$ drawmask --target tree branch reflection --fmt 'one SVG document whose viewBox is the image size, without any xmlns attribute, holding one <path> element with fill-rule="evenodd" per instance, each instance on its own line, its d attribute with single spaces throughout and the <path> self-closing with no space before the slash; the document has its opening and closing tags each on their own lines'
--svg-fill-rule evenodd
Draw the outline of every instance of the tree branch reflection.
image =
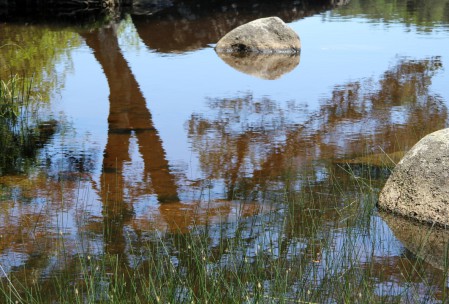
<svg viewBox="0 0 449 304">
<path fill-rule="evenodd" d="M 373 149 L 370 153 L 383 151 L 387 153 L 407 150 L 419 140 L 423 135 L 444 127 L 448 119 L 447 109 L 439 96 L 430 93 L 431 78 L 443 67 L 439 57 L 422 60 L 412 60 L 400 59 L 396 65 L 384 73 L 381 79 L 377 84 L 370 80 L 336 86 L 328 100 L 324 100 L 316 113 L 309 114 L 300 110 L 282 108 L 275 102 L 266 98 L 256 99 L 251 95 L 227 99 L 209 99 L 209 106 L 213 114 L 207 117 L 200 114 L 194 114 L 188 123 L 188 133 L 192 141 L 193 149 L 198 153 L 205 179 L 225 179 L 227 197 L 245 196 L 280 182 L 275 188 L 282 189 L 285 185 L 287 176 L 299 175 L 302 181 L 310 180 L 315 181 L 320 180 L 319 175 L 326 177 L 333 166 L 331 161 L 337 162 L 352 157 L 366 155 L 366 148 Z M 288 113 L 293 116 L 302 116 L 304 121 L 299 127 L 296 119 L 289 118 Z M 239 194 L 234 190 L 240 187 Z"/>
</svg>

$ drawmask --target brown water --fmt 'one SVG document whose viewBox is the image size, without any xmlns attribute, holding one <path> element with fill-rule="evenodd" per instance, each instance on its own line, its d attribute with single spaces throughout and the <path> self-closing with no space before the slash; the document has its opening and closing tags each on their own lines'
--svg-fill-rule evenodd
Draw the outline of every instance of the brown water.
<svg viewBox="0 0 449 304">
<path fill-rule="evenodd" d="M 163 232 L 188 232 L 193 226 L 238 221 L 255 217 L 264 224 L 264 214 L 283 210 L 286 192 L 307 193 L 310 210 L 320 210 L 313 218 L 324 226 L 323 230 L 335 228 L 345 215 L 337 211 L 349 204 L 347 197 L 357 192 L 354 176 L 369 176 L 372 187 L 381 189 L 391 166 L 423 136 L 448 125 L 449 9 L 441 0 L 429 5 L 424 2 L 385 3 L 354 1 L 332 10 L 330 5 L 299 5 L 292 1 L 281 1 L 278 5 L 254 1 L 250 4 L 196 5 L 174 3 L 151 15 L 132 14 L 117 22 L 98 28 L 38 24 L 4 23 L 0 24 L 0 70 L 2 79 L 7 79 L 11 71 L 26 71 L 34 76 L 33 98 L 43 101 L 38 108 L 38 117 L 50 130 L 33 157 L 22 156 L 12 165 L 1 169 L 0 260 L 5 275 L 27 266 L 44 278 L 61 266 L 60 241 L 63 236 L 66 255 L 79 253 L 131 255 L 130 247 L 138 245 L 128 235 L 143 235 L 156 230 Z M 268 15 L 279 15 L 300 35 L 303 47 L 300 58 L 284 64 L 287 68 L 259 74 L 261 67 L 217 56 L 212 47 L 222 35 L 239 24 Z M 379 274 L 382 282 L 399 284 L 400 263 L 411 241 L 376 213 L 372 220 L 383 239 L 389 241 L 389 250 L 373 248 L 381 266 L 392 273 Z M 308 217 L 298 213 L 298 225 L 308 225 Z M 428 271 L 439 274 L 438 265 L 430 263 Z M 263 67 L 269 63 L 255 61 Z"/>
</svg>

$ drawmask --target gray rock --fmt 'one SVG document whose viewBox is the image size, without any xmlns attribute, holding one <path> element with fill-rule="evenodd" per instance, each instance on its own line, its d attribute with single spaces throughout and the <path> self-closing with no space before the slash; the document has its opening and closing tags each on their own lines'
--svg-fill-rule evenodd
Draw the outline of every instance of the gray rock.
<svg viewBox="0 0 449 304">
<path fill-rule="evenodd" d="M 397 165 L 387 181 L 380 195 L 378 204 L 379 208 L 424 222 L 436 224 L 443 226 L 449 226 L 449 129 L 444 129 L 430 134 L 421 139 L 404 157 Z"/>
<path fill-rule="evenodd" d="M 269 17 L 255 20 L 240 26 L 232 30 L 219 40 L 215 48 L 216 52 L 233 53 L 246 53 L 251 52 L 268 54 L 277 53 L 292 54 L 299 53 L 301 48 L 300 40 L 298 35 L 278 17 Z"/>
<path fill-rule="evenodd" d="M 244 73 L 260 78 L 270 80 L 278 79 L 283 75 L 291 71 L 299 64 L 300 60 L 299 54 L 269 54 L 247 53 L 242 54 L 224 53 L 217 53 L 222 60 L 235 69 Z"/>
</svg>

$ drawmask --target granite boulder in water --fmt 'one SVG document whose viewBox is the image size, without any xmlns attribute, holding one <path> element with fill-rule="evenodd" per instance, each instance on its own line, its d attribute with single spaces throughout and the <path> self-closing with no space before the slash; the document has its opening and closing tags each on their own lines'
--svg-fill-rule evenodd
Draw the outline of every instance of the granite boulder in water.
<svg viewBox="0 0 449 304">
<path fill-rule="evenodd" d="M 300 39 L 296 32 L 288 26 L 278 17 L 269 17 L 255 20 L 235 28 L 218 41 L 215 50 L 220 53 L 245 53 L 280 54 L 299 54 L 301 48 Z"/>
<path fill-rule="evenodd" d="M 397 165 L 387 181 L 383 189 L 380 194 L 378 205 L 381 209 L 387 210 L 420 221 L 447 227 L 449 226 L 449 129 L 443 129 L 430 134 L 421 139 L 404 157 Z"/>
</svg>

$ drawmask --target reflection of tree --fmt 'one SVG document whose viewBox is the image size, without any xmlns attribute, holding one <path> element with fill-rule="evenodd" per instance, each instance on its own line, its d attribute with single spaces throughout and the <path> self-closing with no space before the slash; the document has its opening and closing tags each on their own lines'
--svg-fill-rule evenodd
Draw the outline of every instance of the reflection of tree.
<svg viewBox="0 0 449 304">
<path fill-rule="evenodd" d="M 238 26 L 258 18 L 273 16 L 278 16 L 286 22 L 291 22 L 331 8 L 336 4 L 333 0 L 305 1 L 283 0 L 274 2 L 269 0 L 257 0 L 228 2 L 220 0 L 195 0 L 185 1 L 175 0 L 172 6 L 147 16 L 132 15 L 133 20 L 140 37 L 148 47 L 161 52 L 182 52 L 207 47 L 210 43 L 215 43 L 228 32 Z"/>
<path fill-rule="evenodd" d="M 157 131 L 154 127 L 151 116 L 143 96 L 136 81 L 120 51 L 114 28 L 106 28 L 97 31 L 83 34 L 89 47 L 93 48 L 95 57 L 101 65 L 108 80 L 110 91 L 110 111 L 108 119 L 109 124 L 108 139 L 104 154 L 103 165 L 103 173 L 101 179 L 101 188 L 105 211 L 106 229 L 111 229 L 108 233 L 110 239 L 114 240 L 112 244 L 124 246 L 125 242 L 117 242 L 117 236 L 123 236 L 123 221 L 128 220 L 132 212 L 129 199 L 125 199 L 126 177 L 123 169 L 126 162 L 130 160 L 129 147 L 131 137 L 135 136 L 139 143 L 139 151 L 144 161 L 144 170 L 142 178 L 143 186 L 137 195 L 150 194 L 150 183 L 160 203 L 179 201 L 174 176 L 170 173 L 164 150 Z M 129 186 L 135 191 L 140 182 L 134 181 Z M 118 251 L 124 253 L 124 247 Z"/>
<path fill-rule="evenodd" d="M 0 78 L 1 84 L 0 97 L 0 131 L 1 135 L 0 146 L 2 153 L 0 168 L 1 172 L 10 174 L 24 172 L 27 164 L 32 163 L 38 151 L 55 131 L 56 120 L 43 121 L 44 108 L 51 98 L 52 94 L 62 88 L 65 76 L 70 70 L 70 56 L 71 48 L 80 45 L 80 38 L 74 33 L 67 30 L 54 31 L 51 27 L 44 25 L 31 25 L 25 26 L 7 22 L 0 27 Z M 62 67 L 64 71 L 57 71 L 56 67 L 61 60 L 65 58 L 66 64 Z M 4 115 L 6 110 L 14 113 L 15 121 Z M 6 94 L 8 101 L 3 100 Z"/>
<path fill-rule="evenodd" d="M 210 218 L 220 213 L 228 214 L 233 207 L 227 202 L 196 215 L 195 206 L 179 203 L 174 175 L 170 173 L 161 142 L 141 92 L 119 49 L 113 27 L 83 35 L 103 69 L 110 87 L 110 104 L 108 140 L 104 152 L 100 191 L 104 209 L 104 218 L 94 219 L 89 216 L 78 224 L 78 239 L 102 243 L 91 235 L 104 233 L 106 243 L 105 254 L 100 252 L 99 256 L 130 255 L 141 250 L 154 250 L 154 254 L 143 256 L 139 265 L 145 277 L 162 275 L 150 265 L 152 257 L 175 258 L 189 281 L 197 283 L 199 264 L 193 255 L 191 236 L 204 246 L 207 266 L 226 267 L 230 249 L 235 243 L 250 254 L 241 254 L 251 260 L 256 253 L 251 252 L 269 230 L 279 232 L 279 241 L 273 246 L 280 251 L 276 258 L 267 254 L 266 259 L 276 266 L 284 263 L 294 269 L 304 269 L 319 259 L 332 236 L 326 235 L 329 226 L 341 219 L 332 207 L 340 203 L 339 194 L 350 192 L 348 174 L 332 171 L 339 180 L 336 184 L 329 176 L 329 171 L 334 169 L 327 160 L 363 154 L 367 144 L 371 147 L 380 146 L 386 152 L 409 148 L 424 134 L 445 126 L 447 121 L 447 111 L 439 97 L 430 94 L 429 89 L 433 75 L 441 68 L 440 58 L 416 61 L 400 60 L 397 65 L 384 73 L 376 88 L 369 82 L 352 82 L 336 87 L 329 98 L 322 103 L 319 111 L 308 118 L 307 113 L 293 113 L 306 118 L 302 125 L 297 125 L 298 119 L 291 117 L 294 107 L 284 109 L 268 98 L 257 99 L 249 94 L 233 99 L 209 99 L 209 105 L 215 116 L 194 114 L 187 125 L 194 149 L 199 154 L 200 164 L 207 181 L 224 180 L 228 199 L 239 198 L 254 198 L 258 195 L 268 195 L 268 190 L 282 190 L 290 196 L 290 189 L 302 191 L 306 207 L 286 211 L 289 220 L 285 225 L 282 218 L 263 218 L 243 220 L 234 226 L 206 225 L 205 234 L 169 235 L 163 239 L 164 244 L 144 239 L 153 219 L 131 219 L 133 198 L 155 194 L 161 203 L 154 222 L 162 222 L 168 218 L 182 230 L 194 222 L 200 225 L 210 223 Z M 23 188 L 31 202 L 39 201 L 41 197 L 49 198 L 44 210 L 32 210 L 37 204 L 23 204 L 18 209 L 14 198 L 10 199 L 1 216 L 3 225 L 0 251 L 7 257 L 8 251 L 24 253 L 23 267 L 12 269 L 20 282 L 36 278 L 42 273 L 53 275 L 51 252 L 60 252 L 62 245 L 54 240 L 60 240 L 72 246 L 80 240 L 60 238 L 54 223 L 60 209 L 72 210 L 76 196 L 73 190 L 81 186 L 74 180 L 67 180 L 62 186 L 41 176 L 38 184 Z M 405 256 L 381 258 L 366 266 L 381 271 L 368 274 L 382 282 L 401 281 L 403 272 L 414 273 L 413 281 L 424 280 L 412 265 L 404 265 L 410 260 Z M 143 174 L 138 175 L 138 181 L 131 180 L 124 168 L 130 161 L 130 143 L 135 139 L 144 164 Z M 78 270 L 74 265 L 78 263 L 78 256 L 59 257 L 70 281 Z M 267 267 L 259 277 L 271 281 L 274 270 Z M 119 265 L 131 276 L 135 270 L 123 264 Z M 301 277 L 292 276 L 291 286 L 296 286 Z M 242 262 L 241 267 L 250 273 L 251 264 Z M 82 172 L 86 166 L 83 160 L 76 169 Z M 69 254 L 86 249 L 66 248 Z M 250 276 L 242 276 L 242 282 L 251 283 Z M 157 251 L 166 247 L 169 257 Z M 125 229 L 133 236 L 128 239 L 124 235 Z M 230 286 L 235 274 L 230 269 Z M 291 248 L 300 248 L 292 257 Z M 49 284 L 40 290 L 52 289 Z M 365 268 L 357 262 L 357 268 Z M 64 205 L 60 206 L 62 196 Z"/>
<path fill-rule="evenodd" d="M 380 82 L 381 88 L 372 98 L 373 104 L 378 107 L 398 106 L 406 104 L 411 104 L 420 102 L 420 99 L 427 97 L 429 88 L 431 84 L 431 78 L 436 72 L 442 68 L 442 64 L 440 58 L 439 57 L 426 61 L 407 61 L 401 60 L 397 66 L 389 71 L 385 72 Z"/>
<path fill-rule="evenodd" d="M 128 144 L 132 134 L 138 139 L 140 152 L 143 158 L 145 166 L 143 180 L 149 183 L 149 178 L 160 202 L 178 201 L 174 179 L 168 170 L 168 165 L 159 135 L 153 124 L 151 115 L 146 106 L 145 100 L 127 64 L 119 50 L 117 39 L 112 29 L 103 29 L 103 30 L 85 35 L 88 45 L 94 49 L 97 60 L 101 63 L 109 82 L 110 88 L 110 104 L 108 144 L 105 151 L 104 168 L 105 173 L 120 173 L 115 171 L 120 171 L 125 161 L 129 160 Z"/>
<path fill-rule="evenodd" d="M 447 122 L 447 110 L 439 97 L 429 92 L 432 77 L 441 67 L 440 57 L 417 61 L 399 60 L 398 64 L 385 72 L 376 86 L 369 80 L 365 82 L 353 82 L 335 87 L 330 98 L 324 101 L 316 113 L 297 113 L 305 122 L 298 127 L 297 120 L 288 117 L 296 114 L 285 110 L 267 98 L 258 100 L 250 95 L 232 99 L 211 99 L 209 103 L 213 116 L 193 115 L 187 125 L 193 148 L 198 153 L 205 179 L 225 181 L 227 197 L 249 198 L 280 194 L 283 201 L 294 202 L 286 207 L 287 223 L 284 228 L 282 241 L 277 244 L 281 259 L 302 269 L 310 267 L 311 260 L 320 263 L 322 256 L 328 252 L 328 242 L 336 242 L 331 227 L 339 227 L 344 220 L 349 227 L 359 227 L 357 223 L 369 207 L 362 204 L 364 194 L 347 171 L 333 165 L 332 161 L 365 154 L 367 149 L 378 147 L 387 152 L 408 149 L 425 134 L 445 126 Z M 408 257 L 377 258 L 367 255 L 376 259 L 372 263 L 380 269 L 389 268 L 390 274 L 373 272 L 368 268 L 360 267 L 363 276 L 377 277 L 382 282 L 391 282 L 404 268 L 415 276 L 416 270 L 411 271 Z M 334 274 L 318 273 L 318 289 L 333 290 Z M 304 239 L 304 249 L 293 258 L 289 257 L 289 251 L 298 239 Z M 390 268 L 391 259 L 403 263 L 402 267 Z M 345 265 L 341 265 L 345 273 L 352 273 Z M 370 219 L 365 219 L 364 226 L 370 227 Z M 347 202 L 358 202 L 349 207 Z M 371 181 L 371 186 L 379 185 Z"/>
<path fill-rule="evenodd" d="M 400 150 L 407 150 L 426 134 L 444 127 L 447 119 L 447 110 L 439 96 L 430 94 L 429 90 L 432 78 L 441 67 L 440 57 L 427 60 L 415 61 L 400 60 L 396 66 L 384 73 L 377 89 L 368 84 L 351 83 L 342 88 L 338 88 L 334 91 L 331 102 L 321 108 L 318 120 L 322 130 L 317 130 L 321 135 L 326 143 L 330 144 L 337 150 L 330 156 L 334 159 L 341 155 L 349 155 L 360 154 L 360 144 L 372 147 L 380 147 L 386 152 L 392 152 Z M 341 138 L 346 138 L 343 142 Z"/>
<path fill-rule="evenodd" d="M 0 28 L 0 133 L 0 148 L 2 156 L 0 158 L 0 174 L 13 174 L 26 172 L 27 165 L 34 162 L 37 152 L 55 131 L 55 120 L 44 122 L 40 112 L 43 105 L 47 104 L 53 92 L 61 88 L 63 81 L 60 76 L 66 74 L 70 68 L 69 64 L 64 66 L 65 72 L 57 71 L 55 67 L 61 58 L 70 59 L 70 46 L 77 46 L 81 42 L 75 33 L 67 31 L 54 31 L 47 26 L 35 25 L 24 26 L 13 24 L 3 24 Z"/>
<path fill-rule="evenodd" d="M 418 30 L 428 31 L 433 25 L 445 23 L 447 24 L 449 19 L 449 3 L 445 0 L 438 0 L 429 2 L 425 0 L 401 0 L 392 2 L 383 0 L 369 1 L 369 2 L 361 0 L 351 0 L 349 5 L 341 8 L 337 11 L 338 15 L 347 16 L 358 16 L 362 15 L 379 21 L 383 23 L 395 23 L 399 21 L 408 27 L 411 25 L 419 25 Z M 390 9 L 384 9 L 387 5 Z M 429 28 L 425 29 L 427 25 Z"/>
<path fill-rule="evenodd" d="M 30 25 L 26 26 L 13 24 L 2 24 L 0 28 L 0 37 L 2 37 L 0 43 L 0 79 L 6 81 L 13 74 L 18 74 L 22 77 L 33 77 L 33 85 L 39 85 L 39 90 L 31 90 L 32 98 L 36 94 L 40 101 L 46 102 L 50 99 L 50 95 L 53 91 L 63 85 L 64 79 L 59 79 L 67 74 L 70 68 L 70 50 L 81 43 L 76 33 L 68 31 L 54 31 L 51 27 L 40 25 Z M 56 71 L 57 64 L 61 58 L 66 59 L 65 72 L 60 72 Z"/>
<path fill-rule="evenodd" d="M 255 102 L 250 94 L 241 98 L 209 101 L 209 107 L 217 112 L 217 118 L 212 121 L 200 115 L 193 115 L 189 123 L 189 133 L 191 137 L 194 150 L 198 152 L 201 168 L 206 174 L 206 179 L 224 179 L 228 188 L 228 199 L 232 199 L 235 186 L 239 177 L 249 177 L 252 170 L 261 167 L 258 159 L 261 155 L 270 153 L 278 138 L 282 137 L 287 116 L 276 104 L 267 98 Z"/>
<path fill-rule="evenodd" d="M 80 24 L 91 25 L 97 23 L 109 21 L 114 15 L 119 13 L 119 5 L 129 5 L 131 1 L 125 0 L 86 0 L 82 1 L 74 0 L 42 0 L 38 1 L 22 0 L 2 0 L 0 3 L 0 19 L 16 22 L 18 20 L 25 22 L 36 22 L 36 20 L 47 22 Z"/>
<path fill-rule="evenodd" d="M 189 123 L 189 135 L 192 139 L 194 149 L 198 151 L 202 169 L 206 174 L 206 178 L 225 179 L 227 195 L 235 195 L 234 190 L 238 183 L 246 193 L 251 193 L 269 182 L 282 181 L 285 176 L 300 171 L 306 172 L 304 165 L 313 161 L 334 160 L 344 157 L 366 154 L 366 148 L 381 148 L 385 153 L 408 149 L 426 133 L 445 127 L 447 119 L 447 110 L 439 97 L 430 94 L 429 89 L 433 75 L 441 68 L 440 57 L 427 60 L 414 61 L 400 60 L 396 66 L 384 73 L 377 89 L 372 86 L 372 81 L 350 83 L 335 88 L 330 99 L 322 104 L 320 110 L 309 118 L 301 127 L 296 126 L 294 121 L 286 119 L 286 115 L 274 102 L 264 99 L 259 101 L 250 96 L 242 98 L 212 100 L 209 107 L 217 113 L 212 117 L 193 115 Z M 314 169 L 309 172 L 315 175 L 319 173 Z"/>
</svg>

